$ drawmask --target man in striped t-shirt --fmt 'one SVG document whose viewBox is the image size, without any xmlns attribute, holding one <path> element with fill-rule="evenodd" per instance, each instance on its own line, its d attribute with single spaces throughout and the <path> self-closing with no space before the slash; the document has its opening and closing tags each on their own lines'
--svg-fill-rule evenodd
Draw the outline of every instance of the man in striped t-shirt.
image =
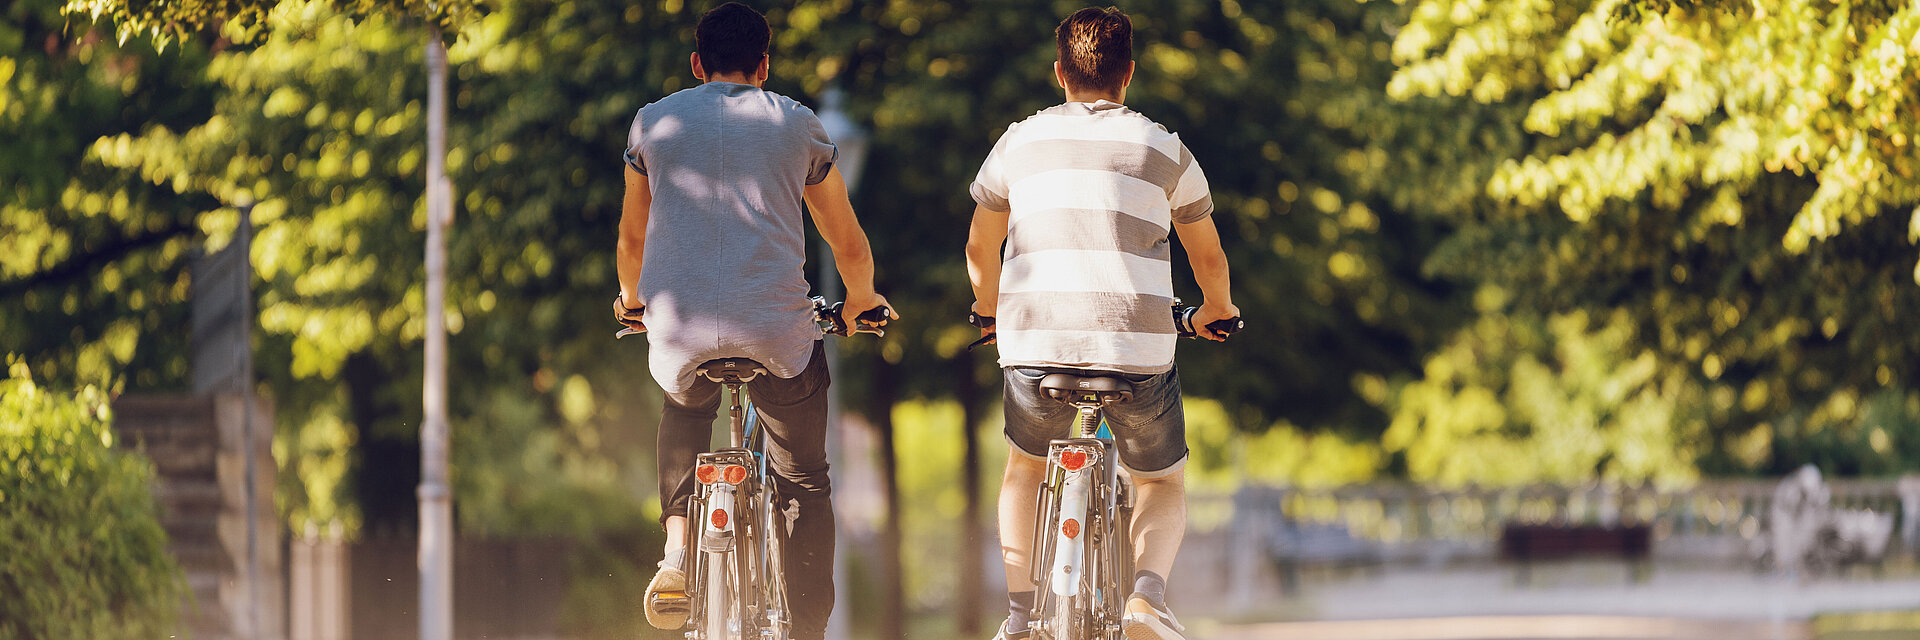
<svg viewBox="0 0 1920 640">
<path fill-rule="evenodd" d="M 1192 322 L 1203 338 L 1223 340 L 1205 324 L 1240 315 L 1231 298 L 1227 264 L 1211 215 L 1213 207 L 1203 172 L 1178 136 L 1122 104 L 1133 73 L 1131 22 L 1119 9 L 1086 8 L 1067 17 L 1056 30 L 1058 53 L 1055 72 L 1068 100 L 1009 127 L 988 156 L 970 190 L 977 203 L 967 247 L 969 273 L 976 297 L 975 314 L 998 318 L 994 326 L 1005 376 L 1006 434 L 1012 448 L 1000 493 L 999 520 L 1009 591 L 1009 616 L 998 637 L 1014 640 L 1027 637 L 1035 586 L 1029 579 L 1034 497 L 1044 473 L 1049 440 L 1064 434 L 1073 409 L 1045 397 L 1037 388 L 1043 374 L 1061 369 L 1118 373 L 1135 384 L 1134 400 L 1107 409 L 1122 464 L 1138 488 L 1132 533 L 1138 573 L 1127 606 L 1126 629 L 1129 639 L 1182 638 L 1165 601 L 1165 583 L 1185 529 L 1183 467 L 1187 454 L 1178 380 L 1174 365 L 1176 331 L 1170 312 L 1172 297 L 1170 234 L 1179 236 L 1205 300 Z"/>
</svg>

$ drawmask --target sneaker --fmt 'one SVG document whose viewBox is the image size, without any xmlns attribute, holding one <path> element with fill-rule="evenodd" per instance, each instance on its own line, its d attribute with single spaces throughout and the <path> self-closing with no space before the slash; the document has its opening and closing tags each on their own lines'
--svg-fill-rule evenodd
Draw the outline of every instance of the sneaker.
<svg viewBox="0 0 1920 640">
<path fill-rule="evenodd" d="M 1003 620 L 1003 623 L 997 627 L 998 633 L 993 640 L 1027 640 L 1031 635 L 1031 630 L 1027 628 L 1023 628 L 1017 632 L 1009 632 L 1006 628 L 1006 624 Z"/>
<path fill-rule="evenodd" d="M 644 607 L 645 616 L 649 624 L 657 629 L 674 630 L 684 627 L 691 614 L 691 601 L 686 592 L 686 577 L 678 562 L 662 561 L 658 571 L 648 585 Z"/>
<path fill-rule="evenodd" d="M 1128 599 L 1122 621 L 1122 630 L 1126 640 L 1186 640 L 1180 632 L 1185 629 L 1166 608 L 1153 606 L 1146 598 L 1136 594 Z"/>
</svg>

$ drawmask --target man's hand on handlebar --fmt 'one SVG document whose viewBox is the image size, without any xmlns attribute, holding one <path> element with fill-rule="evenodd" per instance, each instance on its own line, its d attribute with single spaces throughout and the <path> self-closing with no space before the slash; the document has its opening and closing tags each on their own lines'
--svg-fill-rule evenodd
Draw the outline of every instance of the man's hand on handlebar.
<svg viewBox="0 0 1920 640">
<path fill-rule="evenodd" d="M 1232 331 L 1219 331 L 1220 328 L 1228 325 L 1214 326 L 1214 323 L 1225 320 L 1232 320 L 1234 325 L 1238 324 L 1240 310 L 1233 304 L 1207 301 L 1194 313 L 1192 325 L 1199 337 L 1214 341 L 1225 341 Z"/>
<path fill-rule="evenodd" d="M 647 330 L 642 319 L 644 310 L 644 303 L 636 308 L 630 308 L 626 305 L 623 294 L 617 294 L 612 303 L 615 320 L 625 327 L 615 334 L 617 338 L 636 333 L 641 333 Z"/>
<path fill-rule="evenodd" d="M 900 317 L 890 305 L 885 297 L 875 292 L 860 294 L 850 292 L 842 308 L 845 319 L 855 324 L 855 330 L 861 330 L 886 326 L 890 320 Z M 877 309 L 881 313 L 874 313 Z"/>
</svg>

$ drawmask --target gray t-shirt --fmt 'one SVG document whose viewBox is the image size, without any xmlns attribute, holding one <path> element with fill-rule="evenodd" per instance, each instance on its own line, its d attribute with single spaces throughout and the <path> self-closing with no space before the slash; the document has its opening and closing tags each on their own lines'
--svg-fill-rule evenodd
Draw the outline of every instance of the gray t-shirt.
<svg viewBox="0 0 1920 640">
<path fill-rule="evenodd" d="M 810 361 L 813 342 L 823 337 L 813 320 L 805 275 L 805 229 L 802 206 L 803 188 L 825 179 L 838 152 L 812 110 L 784 96 L 743 84 L 711 82 L 673 94 L 638 110 L 629 131 L 625 160 L 648 179 L 652 197 L 639 291 L 644 301 L 651 373 L 667 393 L 685 392 L 695 381 L 694 368 L 703 361 L 724 357 L 746 357 L 761 362 L 777 377 L 796 377 Z"/>
</svg>

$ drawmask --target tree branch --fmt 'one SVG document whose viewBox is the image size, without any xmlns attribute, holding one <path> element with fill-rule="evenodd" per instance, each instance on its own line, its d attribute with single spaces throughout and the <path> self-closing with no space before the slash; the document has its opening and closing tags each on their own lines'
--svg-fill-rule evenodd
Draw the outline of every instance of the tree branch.
<svg viewBox="0 0 1920 640">
<path fill-rule="evenodd" d="M 0 298 L 12 297 L 40 287 L 64 283 L 75 278 L 96 273 L 100 267 L 123 258 L 134 252 L 151 247 L 194 230 L 192 223 L 175 220 L 173 224 L 156 231 L 152 231 L 130 236 L 118 232 L 97 249 L 73 257 L 60 264 L 24 277 L 0 282 Z"/>
</svg>

